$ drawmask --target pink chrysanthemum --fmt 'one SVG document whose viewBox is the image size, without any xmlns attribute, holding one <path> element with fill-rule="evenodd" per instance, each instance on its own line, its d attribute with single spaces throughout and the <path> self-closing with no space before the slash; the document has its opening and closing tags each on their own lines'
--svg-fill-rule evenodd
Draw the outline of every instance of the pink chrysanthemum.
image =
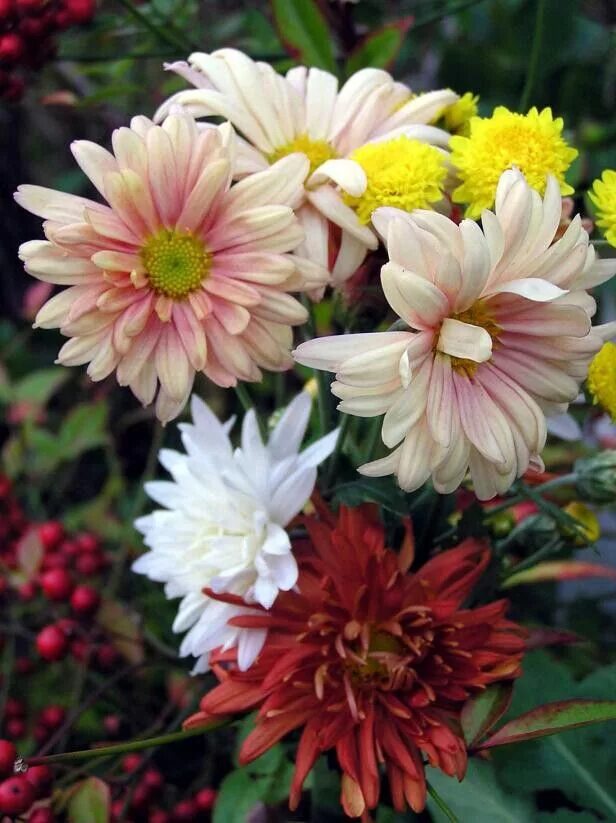
<svg viewBox="0 0 616 823">
<path fill-rule="evenodd" d="M 306 310 L 287 292 L 318 288 L 327 280 L 327 271 L 291 253 L 305 237 L 292 209 L 301 193 L 308 162 L 302 155 L 288 156 L 261 173 L 250 175 L 232 187 L 236 138 L 229 124 L 200 130 L 189 116 L 173 114 L 159 127 L 143 116 L 132 119 L 130 128 L 120 128 L 113 133 L 113 154 L 93 143 L 77 140 L 72 147 L 77 162 L 109 205 L 36 186 L 20 186 L 15 198 L 26 209 L 44 218 L 45 239 L 23 243 L 19 252 L 27 272 L 44 281 L 68 287 L 46 303 L 36 315 L 35 326 L 60 329 L 70 340 L 61 348 L 57 362 L 69 366 L 89 363 L 88 375 L 100 381 L 115 370 L 119 384 L 128 386 L 145 406 L 156 398 L 156 413 L 164 423 L 178 414 L 187 400 L 196 372 L 203 372 L 218 385 L 228 387 L 240 380 L 261 380 L 260 367 L 278 371 L 290 367 L 291 326 L 305 321 Z"/>
<path fill-rule="evenodd" d="M 597 260 L 578 216 L 555 243 L 561 217 L 561 200 L 556 179 L 549 177 L 543 201 L 516 169 L 502 174 L 496 196 L 495 212 L 482 211 L 482 229 L 470 219 L 458 225 L 436 212 L 416 211 L 412 215 L 390 208 L 377 210 L 372 219 L 387 244 L 390 261 L 382 268 L 382 284 L 388 303 L 410 330 L 322 338 L 302 344 L 294 354 L 299 363 L 337 373 L 331 391 L 342 400 L 338 408 L 346 413 L 367 417 L 383 414 L 382 441 L 394 450 L 386 457 L 360 467 L 361 473 L 374 476 L 395 474 L 403 490 L 415 490 L 431 477 L 438 492 L 450 493 L 461 484 L 469 468 L 478 498 L 488 499 L 507 490 L 529 467 L 541 467 L 540 454 L 546 439 L 545 415 L 562 414 L 577 395 L 592 358 L 615 326 L 590 327 L 596 303 L 586 290 L 614 275 L 616 260 Z"/>
</svg>

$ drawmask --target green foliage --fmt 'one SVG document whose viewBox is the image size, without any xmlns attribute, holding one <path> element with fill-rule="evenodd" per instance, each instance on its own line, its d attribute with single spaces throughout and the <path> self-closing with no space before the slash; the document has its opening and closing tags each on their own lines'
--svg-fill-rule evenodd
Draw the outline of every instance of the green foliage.
<svg viewBox="0 0 616 823">
<path fill-rule="evenodd" d="M 337 69 L 334 57 L 333 45 L 326 21 L 314 0 L 294 0 L 290 2 L 286 0 L 272 0 L 272 7 L 276 24 L 282 40 L 291 55 L 300 62 L 309 65 L 316 66 L 336 74 Z"/>
<path fill-rule="evenodd" d="M 412 18 L 407 18 L 387 25 L 367 36 L 351 54 L 346 63 L 347 76 L 365 67 L 381 68 L 387 69 L 391 68 L 399 53 L 407 31 L 412 24 Z"/>
<path fill-rule="evenodd" d="M 75 785 L 69 795 L 66 808 L 68 823 L 107 823 L 110 817 L 110 804 L 111 800 L 109 786 L 97 777 L 91 777 Z"/>
</svg>

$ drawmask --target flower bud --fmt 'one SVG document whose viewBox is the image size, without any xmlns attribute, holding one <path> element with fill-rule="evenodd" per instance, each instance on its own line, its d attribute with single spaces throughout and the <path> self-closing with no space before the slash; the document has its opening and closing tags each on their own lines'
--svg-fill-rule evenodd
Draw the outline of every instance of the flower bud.
<svg viewBox="0 0 616 823">
<path fill-rule="evenodd" d="M 589 458 L 578 460 L 575 465 L 577 476 L 576 486 L 579 496 L 586 501 L 598 504 L 614 503 L 616 499 L 616 450 L 607 450 Z"/>
</svg>

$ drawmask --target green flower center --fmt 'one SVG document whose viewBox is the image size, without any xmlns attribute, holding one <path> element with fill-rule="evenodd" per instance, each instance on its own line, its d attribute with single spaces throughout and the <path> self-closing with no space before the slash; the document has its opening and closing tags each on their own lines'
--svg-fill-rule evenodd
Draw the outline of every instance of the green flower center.
<svg viewBox="0 0 616 823">
<path fill-rule="evenodd" d="M 148 238 L 140 253 L 150 284 L 156 292 L 178 300 L 185 298 L 189 293 L 199 288 L 202 282 L 209 272 L 211 265 L 211 256 L 201 239 L 188 232 L 184 233 L 163 229 Z"/>
</svg>

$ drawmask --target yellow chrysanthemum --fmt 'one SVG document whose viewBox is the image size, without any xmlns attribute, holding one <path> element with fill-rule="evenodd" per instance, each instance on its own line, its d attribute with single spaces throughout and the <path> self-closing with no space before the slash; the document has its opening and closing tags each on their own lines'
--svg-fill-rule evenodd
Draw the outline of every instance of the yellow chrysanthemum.
<svg viewBox="0 0 616 823">
<path fill-rule="evenodd" d="M 616 170 L 605 170 L 600 178 L 594 181 L 591 191 L 589 191 L 589 196 L 595 207 L 596 213 L 596 224 L 602 229 L 606 239 L 611 245 L 616 247 Z"/>
<path fill-rule="evenodd" d="M 451 160 L 457 171 L 462 184 L 452 193 L 454 202 L 467 204 L 465 216 L 478 219 L 483 209 L 493 206 L 498 181 L 503 171 L 516 166 L 525 176 L 530 186 L 543 195 L 548 174 L 553 175 L 559 182 L 562 195 L 573 194 L 573 188 L 566 183 L 564 175 L 578 153 L 576 149 L 570 147 L 562 137 L 563 118 L 554 119 L 550 107 L 539 112 L 535 107 L 525 115 L 512 112 L 504 107 L 497 107 L 490 118 L 473 117 L 470 121 L 470 133 L 468 137 L 457 135 L 451 138 L 450 144 L 452 151 Z"/>
<path fill-rule="evenodd" d="M 428 208 L 443 198 L 443 188 L 447 174 L 443 152 L 433 146 L 403 135 L 389 140 L 366 144 L 353 152 L 349 157 L 360 165 L 366 174 L 368 184 L 362 196 L 343 195 L 345 203 L 355 209 L 361 223 L 368 224 L 374 211 L 380 206 L 392 206 L 408 212 L 422 208 Z"/>
<path fill-rule="evenodd" d="M 470 120 L 477 115 L 479 97 L 471 92 L 467 92 L 454 103 L 445 109 L 442 116 L 444 128 L 452 134 L 456 134 L 467 136 L 470 132 Z"/>
<path fill-rule="evenodd" d="M 592 396 L 594 403 L 600 405 L 616 423 L 616 344 L 612 342 L 606 342 L 592 360 L 588 371 L 587 386 Z"/>
</svg>

